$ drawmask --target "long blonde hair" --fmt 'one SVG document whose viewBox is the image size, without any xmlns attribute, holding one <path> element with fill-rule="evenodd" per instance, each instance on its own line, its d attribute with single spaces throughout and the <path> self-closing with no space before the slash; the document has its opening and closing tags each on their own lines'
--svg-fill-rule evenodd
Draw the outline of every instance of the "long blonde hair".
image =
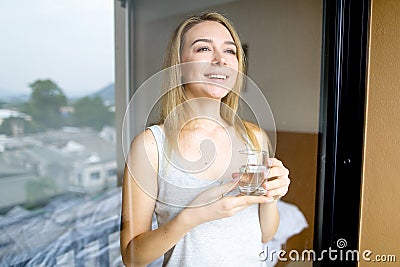
<svg viewBox="0 0 400 267">
<path fill-rule="evenodd" d="M 179 66 L 181 63 L 181 55 L 186 33 L 193 27 L 198 24 L 207 21 L 212 21 L 217 22 L 225 26 L 230 33 L 236 46 L 236 54 L 238 61 L 238 73 L 236 83 L 226 96 L 221 99 L 220 115 L 229 125 L 233 126 L 236 132 L 241 139 L 251 147 L 255 149 L 260 149 L 260 145 L 254 133 L 260 130 L 255 124 L 241 120 L 237 115 L 239 103 L 239 96 L 245 81 L 246 62 L 244 52 L 238 35 L 232 24 L 227 18 L 220 14 L 215 12 L 209 12 L 196 16 L 190 17 L 178 25 L 169 42 L 164 59 L 164 69 L 168 69 L 164 82 L 165 92 L 161 100 L 160 124 L 164 124 L 164 129 L 169 149 L 175 148 L 177 144 L 177 137 L 182 126 L 189 120 L 189 112 L 182 112 L 182 110 L 189 110 L 187 103 L 188 99 L 181 81 L 181 74 Z M 180 106 L 179 112 L 175 109 Z"/>
</svg>

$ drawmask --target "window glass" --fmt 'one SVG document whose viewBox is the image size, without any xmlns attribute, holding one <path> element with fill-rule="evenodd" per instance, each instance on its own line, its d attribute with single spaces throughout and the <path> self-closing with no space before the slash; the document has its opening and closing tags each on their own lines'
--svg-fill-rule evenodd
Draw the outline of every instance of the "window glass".
<svg viewBox="0 0 400 267">
<path fill-rule="evenodd" d="M 148 114 L 143 102 L 155 99 L 156 90 L 140 90 L 142 84 L 152 84 L 151 79 L 161 70 L 166 46 L 170 37 L 178 23 L 188 16 L 206 11 L 217 11 L 227 16 L 236 27 L 245 51 L 248 64 L 248 76 L 258 87 L 268 101 L 272 111 L 276 128 L 276 157 L 281 160 L 290 171 L 291 184 L 288 193 L 282 198 L 280 210 L 281 217 L 280 228 L 268 247 L 271 254 L 283 249 L 288 253 L 292 250 L 302 253 L 302 251 L 313 249 L 315 206 L 315 199 L 317 172 L 320 99 L 321 47 L 323 2 L 319 0 L 301 1 L 222 0 L 200 1 L 195 3 L 174 5 L 172 0 L 167 3 L 161 0 L 148 1 L 144 0 L 136 0 L 134 4 L 133 38 L 130 45 L 133 50 L 130 78 L 134 87 L 135 96 L 143 96 L 133 108 L 130 123 L 132 136 L 143 130 L 143 125 L 158 121 L 152 117 L 153 113 Z M 250 90 L 244 90 L 242 97 L 249 101 L 250 105 L 256 101 Z M 286 266 L 285 260 L 278 262 L 277 256 L 268 258 L 279 266 Z M 294 263 L 289 266 L 311 266 L 312 262 Z M 151 112 L 157 113 L 158 105 Z M 259 106 L 249 106 L 254 110 Z M 261 117 L 267 114 L 255 114 Z M 147 103 L 151 108 L 153 103 Z"/>
<path fill-rule="evenodd" d="M 45 0 L 25 1 L 1 1 L 0 6 L 0 30 L 2 34 L 0 76 L 0 248 L 0 264 L 7 266 L 22 263 L 32 266 L 53 266 L 57 263 L 71 266 L 71 261 L 89 262 L 94 253 L 89 242 L 104 247 L 102 242 L 117 242 L 115 238 L 110 241 L 107 235 L 117 231 L 115 227 L 119 212 L 116 167 L 116 144 L 114 120 L 114 0 L 72 0 L 50 1 Z M 74 246 L 85 248 L 79 255 L 73 252 Z M 88 226 L 99 230 L 99 234 L 92 233 Z M 96 241 L 102 234 L 106 237 L 103 241 Z M 86 248 L 92 252 L 83 254 Z"/>
</svg>

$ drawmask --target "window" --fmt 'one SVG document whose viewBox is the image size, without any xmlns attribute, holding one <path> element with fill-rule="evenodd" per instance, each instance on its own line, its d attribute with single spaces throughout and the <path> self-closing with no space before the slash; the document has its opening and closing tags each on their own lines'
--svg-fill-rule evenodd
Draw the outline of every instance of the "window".
<svg viewBox="0 0 400 267">
<path fill-rule="evenodd" d="M 56 3 L 40 0 L 34 3 L 29 3 L 21 10 L 20 6 L 12 1 L 1 5 L 1 26 L 5 41 L 0 52 L 3 64 L 0 88 L 4 89 L 0 95 L 0 136 L 1 191 L 10 192 L 10 198 L 5 197 L 0 204 L 0 209 L 7 211 L 18 205 L 34 208 L 39 205 L 38 198 L 45 202 L 56 196 L 70 192 L 71 186 L 81 186 L 80 191 L 85 192 L 85 184 L 79 175 L 94 162 L 100 161 L 105 164 L 115 163 L 114 91 L 113 4 L 112 0 L 92 1 L 64 1 Z M 22 188 L 18 192 L 12 193 L 17 188 Z M 43 191 L 48 200 L 43 199 Z M 16 180 L 11 177 L 21 177 Z"/>
<path fill-rule="evenodd" d="M 109 169 L 107 172 L 109 177 L 112 176 L 116 176 L 117 175 L 117 171 L 116 168 L 112 168 L 114 169 Z"/>
<path fill-rule="evenodd" d="M 39 0 L 33 2 L 25 0 L 23 6 L 13 1 L 7 1 L 0 4 L 0 30 L 2 34 L 0 77 L 0 214 L 3 231 L 9 233 L 0 247 L 0 265 L 4 265 L 53 266 L 58 262 L 71 266 L 62 255 L 43 250 L 44 246 L 58 248 L 62 244 L 79 244 L 83 238 L 89 243 L 96 234 L 89 231 L 68 237 L 60 235 L 72 228 L 80 230 L 88 221 L 103 234 L 114 229 L 119 212 L 116 171 L 111 168 L 116 165 L 116 139 L 114 119 L 114 0 L 63 0 L 55 2 Z M 90 255 L 74 254 L 72 249 L 72 261 L 87 261 Z M 36 242 L 19 242 L 27 237 L 34 237 Z M 115 175 L 104 179 L 107 172 Z M 102 249 L 105 241 L 98 240 Z M 101 205 L 102 211 L 95 211 Z M 44 261 L 36 262 L 40 257 Z"/>
<path fill-rule="evenodd" d="M 100 172 L 96 171 L 98 172 L 94 172 L 90 173 L 90 179 L 93 180 L 99 180 L 100 178 Z"/>
</svg>

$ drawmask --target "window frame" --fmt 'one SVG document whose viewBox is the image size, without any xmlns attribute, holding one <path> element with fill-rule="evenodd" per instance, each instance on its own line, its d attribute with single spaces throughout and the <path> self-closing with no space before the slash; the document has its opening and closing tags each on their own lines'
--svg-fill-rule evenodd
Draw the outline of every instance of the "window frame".
<svg viewBox="0 0 400 267">
<path fill-rule="evenodd" d="M 346 240 L 345 250 L 357 250 L 359 245 L 360 204 L 361 194 L 363 146 L 364 140 L 365 105 L 368 53 L 368 41 L 371 6 L 371 0 L 352 1 L 344 0 L 325 0 L 323 8 L 323 42 L 322 47 L 320 128 L 318 162 L 318 171 L 314 234 L 314 248 L 319 256 L 325 250 L 340 248 L 337 242 L 342 239 Z M 325 256 L 322 261 L 314 262 L 314 266 L 337 266 L 337 262 Z M 340 261 L 340 266 L 357 266 L 357 260 L 352 261 Z"/>
<path fill-rule="evenodd" d="M 371 0 L 356 1 L 346 0 L 323 0 L 323 23 L 321 77 L 321 97 L 317 186 L 316 190 L 314 236 L 314 249 L 317 254 L 329 248 L 337 249 L 337 239 L 344 238 L 347 242 L 346 250 L 357 250 L 359 241 L 360 200 L 361 194 L 362 164 L 362 151 L 364 139 L 365 104 L 368 52 L 368 32 L 370 20 Z M 129 127 L 122 128 L 122 122 L 129 99 L 133 92 L 131 88 L 135 88 L 133 83 L 134 53 L 134 44 L 133 40 L 135 11 L 132 0 L 115 0 L 116 36 L 116 77 L 115 81 L 116 95 L 116 122 L 118 151 L 117 162 L 118 181 L 121 186 L 123 170 L 125 165 L 122 143 L 127 144 L 128 131 Z M 314 262 L 314 266 L 334 266 L 334 262 L 325 257 L 322 261 Z M 357 261 L 341 262 L 345 266 L 356 266 Z"/>
</svg>

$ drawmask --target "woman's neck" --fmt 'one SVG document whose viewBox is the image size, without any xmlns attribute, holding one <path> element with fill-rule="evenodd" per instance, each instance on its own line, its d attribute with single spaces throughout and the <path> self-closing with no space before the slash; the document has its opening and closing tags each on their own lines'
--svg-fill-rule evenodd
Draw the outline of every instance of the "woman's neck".
<svg viewBox="0 0 400 267">
<path fill-rule="evenodd" d="M 220 109 L 221 101 L 216 99 L 209 98 L 203 97 L 198 98 L 192 98 L 187 101 L 191 109 L 190 120 L 187 124 L 190 128 L 202 128 L 210 130 L 217 128 L 223 127 L 225 128 L 229 126 L 224 119 L 220 116 Z"/>
</svg>

